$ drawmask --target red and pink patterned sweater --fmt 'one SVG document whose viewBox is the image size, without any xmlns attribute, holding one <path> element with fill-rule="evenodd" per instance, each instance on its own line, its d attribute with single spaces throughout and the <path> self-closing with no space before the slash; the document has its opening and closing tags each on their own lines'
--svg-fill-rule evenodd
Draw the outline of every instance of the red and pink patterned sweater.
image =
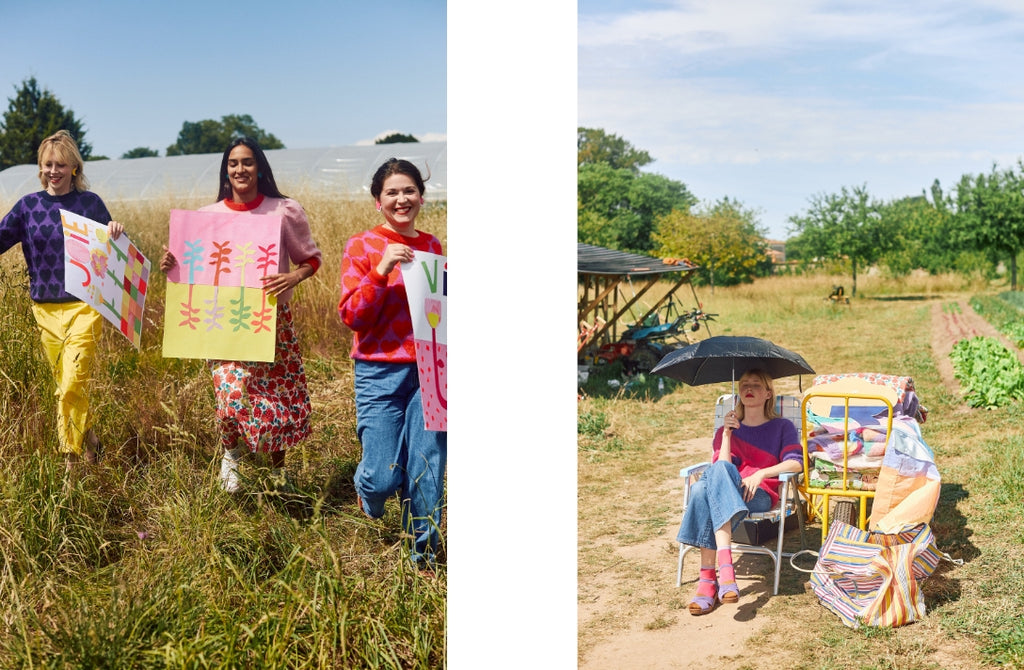
<svg viewBox="0 0 1024 670">
<path fill-rule="evenodd" d="M 341 297 L 338 310 L 340 318 L 353 332 L 352 359 L 396 363 L 414 363 L 416 359 L 412 322 L 401 272 L 398 266 L 387 276 L 380 275 L 376 269 L 388 244 L 393 243 L 405 244 L 415 250 L 442 255 L 443 251 L 439 240 L 433 235 L 418 230 L 416 238 L 407 238 L 381 225 L 353 236 L 346 243 L 341 269 Z"/>
</svg>

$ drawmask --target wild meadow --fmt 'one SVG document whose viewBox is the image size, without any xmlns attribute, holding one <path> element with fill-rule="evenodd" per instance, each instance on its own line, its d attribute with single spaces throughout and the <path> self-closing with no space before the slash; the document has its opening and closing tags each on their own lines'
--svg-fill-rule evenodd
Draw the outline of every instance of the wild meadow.
<svg viewBox="0 0 1024 670">
<path fill-rule="evenodd" d="M 325 261 L 319 273 L 299 286 L 292 304 L 313 402 L 313 437 L 287 454 L 287 467 L 299 494 L 280 498 L 267 487 L 265 462 L 245 468 L 244 494 L 227 495 L 216 485 L 220 458 L 210 377 L 203 361 L 162 357 L 165 280 L 155 267 L 146 303 L 146 321 L 139 351 L 106 323 L 92 377 L 91 397 L 105 456 L 98 466 L 81 466 L 69 475 L 57 451 L 53 391 L 31 313 L 23 258 L 16 247 L 0 258 L 0 563 L 0 668 L 437 668 L 446 666 L 446 572 L 443 559 L 434 575 L 420 574 L 404 560 L 397 499 L 389 503 L 385 518 L 372 522 L 358 511 L 351 479 L 361 452 L 355 433 L 350 334 L 337 317 L 339 270 L 346 238 L 380 222 L 370 200 L 350 202 L 319 193 L 284 190 L 304 206 Z M 193 209 L 207 202 L 167 199 L 142 203 L 107 201 L 110 211 L 155 265 L 166 242 L 170 209 Z M 447 249 L 445 208 L 427 205 L 417 226 L 438 236 Z M 14 204 L 0 202 L 4 214 Z"/>
<path fill-rule="evenodd" d="M 943 330 L 942 314 L 962 318 L 961 307 L 981 296 L 984 318 L 996 313 L 992 298 L 1005 295 L 1006 286 L 955 277 L 914 276 L 899 281 L 864 275 L 850 306 L 832 305 L 825 298 L 841 277 L 821 275 L 760 279 L 752 285 L 698 291 L 705 311 L 720 315 L 711 326 L 713 335 L 749 335 L 766 338 L 802 355 L 819 373 L 872 372 L 911 376 L 929 416 L 921 428 L 942 477 L 942 492 L 931 524 L 939 548 L 963 564 L 944 563 L 922 586 L 928 611 L 925 619 L 904 627 L 849 629 L 819 603 L 808 587 L 808 576 L 783 564 L 779 595 L 771 595 L 769 562 L 759 557 L 740 558 L 737 569 L 756 578 L 738 608 L 693 618 L 685 611 L 697 579 L 693 562 L 684 571 L 682 588 L 675 588 L 676 534 L 681 514 L 680 468 L 708 458 L 715 399 L 729 384 L 692 387 L 671 380 L 660 392 L 653 376 L 609 386 L 608 380 L 622 374 L 612 366 L 592 371 L 578 401 L 578 588 L 580 608 L 578 650 L 581 668 L 604 668 L 617 649 L 662 650 L 656 667 L 682 667 L 692 641 L 730 623 L 733 637 L 713 663 L 728 668 L 861 668 L 920 669 L 1024 667 L 1024 538 L 1019 521 L 1024 493 L 1024 438 L 1019 430 L 1024 413 L 1019 399 L 988 408 L 971 406 L 959 388 L 944 377 L 934 343 Z M 799 395 L 813 379 L 792 377 L 776 381 L 777 392 Z M 804 535 L 811 549 L 820 548 L 820 522 Z M 800 550 L 799 531 L 787 533 L 787 551 Z M 1005 300 L 1014 322 L 1024 321 L 1024 315 Z"/>
</svg>

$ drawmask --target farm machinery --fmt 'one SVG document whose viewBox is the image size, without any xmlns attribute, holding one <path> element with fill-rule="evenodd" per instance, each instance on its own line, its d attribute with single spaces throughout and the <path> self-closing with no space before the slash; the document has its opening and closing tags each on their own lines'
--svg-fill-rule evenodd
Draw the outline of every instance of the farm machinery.
<svg viewBox="0 0 1024 670">
<path fill-rule="evenodd" d="M 665 310 L 664 320 L 656 313 L 647 318 L 644 322 L 632 324 L 623 332 L 618 340 L 600 346 L 593 355 L 593 363 L 597 365 L 606 364 L 622 359 L 625 374 L 645 373 L 653 369 L 664 356 L 677 347 L 691 343 L 691 334 L 700 331 L 702 324 L 710 336 L 708 323 L 715 320 L 718 315 L 705 312 L 701 307 L 696 307 L 689 311 L 679 313 L 670 299 Z"/>
</svg>

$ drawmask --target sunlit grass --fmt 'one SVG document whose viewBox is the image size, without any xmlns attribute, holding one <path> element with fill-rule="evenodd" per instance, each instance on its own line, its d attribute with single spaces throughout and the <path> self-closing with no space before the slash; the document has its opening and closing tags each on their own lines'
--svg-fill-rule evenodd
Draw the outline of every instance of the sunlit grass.
<svg viewBox="0 0 1024 670">
<path fill-rule="evenodd" d="M 943 481 L 941 498 L 932 522 L 939 548 L 964 561 L 958 568 L 945 563 L 923 585 L 928 611 L 927 620 L 899 629 L 851 631 L 821 607 L 805 586 L 808 576 L 783 566 L 781 591 L 755 613 L 768 622 L 743 650 L 730 650 L 731 667 L 766 667 L 781 657 L 790 668 L 895 668 L 978 667 L 990 663 L 1022 668 L 1024 656 L 1024 607 L 1017 595 L 1024 587 L 1021 559 L 1024 535 L 1017 529 L 1021 498 L 1020 403 L 991 410 L 972 410 L 943 384 L 931 346 L 931 318 L 937 300 L 947 312 L 977 294 L 994 295 L 1006 288 L 953 276 L 933 277 L 915 275 L 899 282 L 868 274 L 858 277 L 858 291 L 848 307 L 827 302 L 832 286 L 843 284 L 850 296 L 849 278 L 822 274 L 773 278 L 731 288 L 696 288 L 705 311 L 720 315 L 711 325 L 712 334 L 760 336 L 801 354 L 818 373 L 876 372 L 911 376 L 929 416 L 921 431 L 934 452 Z M 599 596 L 609 615 L 580 620 L 579 645 L 581 658 L 601 642 L 643 626 L 671 629 L 688 601 L 692 587 L 674 589 L 676 544 L 669 540 L 657 559 L 641 560 L 629 549 L 638 543 L 676 534 L 681 506 L 681 489 L 670 484 L 681 467 L 704 459 L 710 452 L 715 397 L 728 390 L 728 383 L 696 387 L 673 385 L 664 396 L 635 394 L 607 387 L 606 378 L 598 376 L 606 390 L 587 393 L 578 404 L 578 565 L 580 602 Z M 797 394 L 811 386 L 811 377 L 777 379 L 777 392 Z M 669 287 L 666 283 L 643 298 L 650 305 Z M 656 527 L 650 527 L 652 510 L 668 509 Z M 694 305 L 688 289 L 680 292 L 686 310 Z M 793 536 L 786 546 L 800 547 Z"/>
</svg>

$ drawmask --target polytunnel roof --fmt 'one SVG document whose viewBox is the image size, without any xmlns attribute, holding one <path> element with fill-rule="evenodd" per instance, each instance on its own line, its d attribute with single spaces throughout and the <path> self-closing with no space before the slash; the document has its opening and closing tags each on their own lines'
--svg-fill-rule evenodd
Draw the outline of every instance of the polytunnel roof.
<svg viewBox="0 0 1024 670">
<path fill-rule="evenodd" d="M 266 151 L 276 182 L 284 193 L 298 189 L 333 191 L 341 195 L 368 196 L 372 175 L 383 162 L 392 157 L 408 159 L 419 168 L 426 182 L 427 197 L 435 202 L 447 199 L 446 142 L 417 142 L 333 147 L 309 149 L 282 149 Z M 88 161 L 85 167 L 90 189 L 106 200 L 144 200 L 162 196 L 214 198 L 222 153 Z M 0 172 L 0 200 L 13 201 L 28 193 L 40 190 L 37 165 L 30 164 L 11 167 Z"/>
</svg>

